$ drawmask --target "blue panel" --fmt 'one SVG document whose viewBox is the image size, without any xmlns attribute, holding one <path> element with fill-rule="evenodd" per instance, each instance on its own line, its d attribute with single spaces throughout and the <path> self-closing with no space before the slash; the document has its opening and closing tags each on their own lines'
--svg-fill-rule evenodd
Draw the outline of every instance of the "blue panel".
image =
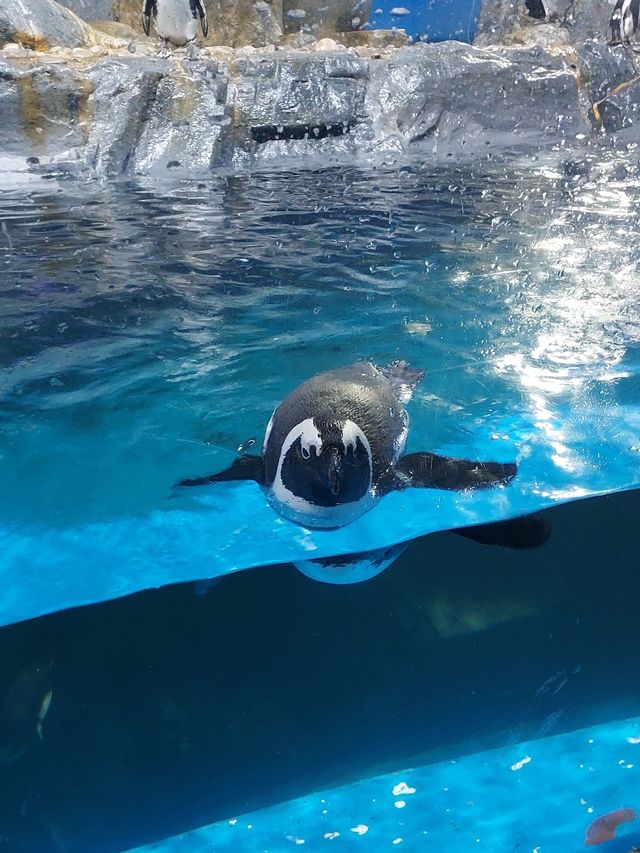
<svg viewBox="0 0 640 853">
<path fill-rule="evenodd" d="M 395 28 L 404 29 L 411 38 L 433 42 L 451 39 L 471 43 L 474 36 L 482 0 L 405 0 L 372 0 L 371 26 L 375 29 L 388 29 Z"/>
</svg>

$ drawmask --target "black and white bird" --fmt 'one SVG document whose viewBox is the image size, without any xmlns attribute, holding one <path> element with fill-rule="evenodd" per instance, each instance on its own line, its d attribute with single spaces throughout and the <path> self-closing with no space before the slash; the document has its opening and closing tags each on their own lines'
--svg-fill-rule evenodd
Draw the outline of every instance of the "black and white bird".
<svg viewBox="0 0 640 853">
<path fill-rule="evenodd" d="M 636 31 L 638 27 L 640 8 L 640 0 L 617 0 L 610 20 L 611 38 L 611 44 L 630 44 L 631 37 Z"/>
<path fill-rule="evenodd" d="M 262 487 L 271 506 L 286 519 L 310 528 L 337 528 L 353 522 L 387 493 L 411 487 L 451 490 L 472 490 L 507 484 L 517 475 L 517 464 L 458 459 L 427 452 L 404 453 L 409 424 L 405 405 L 424 372 L 410 369 L 406 362 L 397 362 L 382 370 L 365 361 L 350 366 L 321 373 L 301 384 L 276 407 L 266 428 L 261 456 L 242 455 L 221 472 L 179 482 L 179 486 L 198 486 L 226 481 L 253 480 Z M 310 560 L 295 563 L 300 570 L 316 579 L 339 583 L 359 581 L 377 574 L 399 554 L 404 544 L 346 557 Z M 547 537 L 546 527 L 537 520 L 498 523 L 494 535 L 492 523 L 458 531 L 477 542 L 515 547 L 535 547 Z"/>
<path fill-rule="evenodd" d="M 484 462 L 455 459 L 426 452 L 403 455 L 408 432 L 408 417 L 404 404 L 424 373 L 410 369 L 406 362 L 397 362 L 383 371 L 368 362 L 359 362 L 350 366 L 318 374 L 300 385 L 276 407 L 266 428 L 261 456 L 242 455 L 223 471 L 203 477 L 181 481 L 180 486 L 196 486 L 230 480 L 254 480 L 264 488 L 269 503 L 287 519 L 308 527 L 329 529 L 345 526 L 369 510 L 380 497 L 394 490 L 415 487 L 454 490 L 476 489 L 507 483 L 517 474 L 515 463 Z"/>
<path fill-rule="evenodd" d="M 144 0 L 142 15 L 143 28 L 146 35 L 150 35 L 150 27 L 152 19 L 154 28 L 159 37 L 177 46 L 184 46 L 196 37 L 198 19 L 204 38 L 208 33 L 208 25 L 206 12 L 203 0 Z"/>
</svg>

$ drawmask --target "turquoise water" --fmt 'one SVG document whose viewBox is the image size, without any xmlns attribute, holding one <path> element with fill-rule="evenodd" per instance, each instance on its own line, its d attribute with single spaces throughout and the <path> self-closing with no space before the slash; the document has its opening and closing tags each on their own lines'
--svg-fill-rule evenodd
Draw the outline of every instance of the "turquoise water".
<svg viewBox="0 0 640 853">
<path fill-rule="evenodd" d="M 575 498 L 637 486 L 640 481 L 640 292 L 638 286 L 638 169 L 630 154 L 585 157 L 579 169 L 544 163 L 492 162 L 448 169 L 336 169 L 316 172 L 211 178 L 206 182 L 88 184 L 54 179 L 7 190 L 0 201 L 0 572 L 3 586 L 0 621 L 6 623 L 167 583 L 220 576 L 246 567 L 379 548 L 433 531 L 503 518 Z M 276 516 L 254 483 L 227 484 L 178 495 L 175 481 L 226 466 L 242 441 L 261 437 L 274 405 L 306 377 L 364 357 L 382 365 L 400 357 L 428 372 L 409 405 L 411 425 L 407 449 L 519 462 L 520 474 L 509 487 L 467 494 L 414 490 L 390 494 L 362 519 L 339 531 L 307 531 Z"/>
<path fill-rule="evenodd" d="M 466 851 L 471 850 L 500 851 L 517 850 L 574 853 L 584 849 L 585 831 L 595 817 L 620 808 L 620 802 L 635 802 L 640 770 L 637 762 L 640 717 L 534 741 L 517 743 L 447 761 L 370 778 L 348 786 L 325 790 L 267 809 L 231 817 L 225 821 L 140 848 L 135 853 L 231 853 L 238 850 L 282 851 L 300 848 L 313 851 L 340 850 Z M 624 823 L 613 839 L 594 848 L 604 853 L 627 853 L 640 843 L 640 830 Z"/>
<path fill-rule="evenodd" d="M 472 167 L 351 169 L 214 177 L 205 182 L 84 183 L 56 176 L 7 189 L 0 198 L 0 479 L 0 847 L 15 853 L 118 853 L 145 845 L 155 851 L 345 849 L 578 851 L 591 817 L 622 807 L 637 807 L 638 694 L 636 525 L 640 492 L 640 403 L 639 172 L 632 152 L 587 154 L 573 161 L 486 161 Z M 273 407 L 294 387 L 314 373 L 365 358 L 381 365 L 400 358 L 427 372 L 408 407 L 412 424 L 406 449 L 518 462 L 519 474 L 510 486 L 467 495 L 414 489 L 388 495 L 360 520 L 339 531 L 308 531 L 277 516 L 254 483 L 224 484 L 180 494 L 175 481 L 224 467 L 248 438 L 260 440 Z M 365 550 L 415 539 L 398 562 L 370 582 L 343 587 L 312 582 L 287 563 Z M 523 552 L 483 547 L 443 531 L 545 509 L 553 534 L 542 550 Z M 416 789 L 399 809 L 389 792 L 401 781 Z M 635 844 L 634 824 L 619 831 Z"/>
</svg>

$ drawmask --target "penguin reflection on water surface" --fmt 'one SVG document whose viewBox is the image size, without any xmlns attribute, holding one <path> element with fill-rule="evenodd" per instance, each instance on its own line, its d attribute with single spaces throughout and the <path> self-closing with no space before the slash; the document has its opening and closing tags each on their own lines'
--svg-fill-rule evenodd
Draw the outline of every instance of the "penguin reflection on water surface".
<svg viewBox="0 0 640 853">
<path fill-rule="evenodd" d="M 404 405 L 410 398 L 412 389 L 423 378 L 423 372 L 410 369 L 406 362 L 397 362 L 382 370 L 365 361 L 350 366 L 321 373 L 301 384 L 276 407 L 266 428 L 261 456 L 243 455 L 222 471 L 202 477 L 182 480 L 179 486 L 198 486 L 225 481 L 254 480 L 262 487 L 271 506 L 288 520 L 310 528 L 329 529 L 347 525 L 372 508 L 377 500 L 390 492 L 411 487 L 451 490 L 475 490 L 509 483 L 517 473 L 517 464 L 458 459 L 426 452 L 404 454 L 409 419 Z M 317 579 L 341 583 L 366 579 L 382 571 L 405 548 L 404 544 L 356 555 L 299 562 L 295 566 Z M 491 536 L 492 525 L 482 525 L 460 531 L 465 536 L 486 543 L 523 547 L 520 539 L 532 533 L 522 529 L 522 519 L 515 520 L 521 523 L 513 542 L 509 522 L 501 522 L 495 538 Z"/>
<path fill-rule="evenodd" d="M 183 46 L 196 38 L 197 22 L 199 18 L 203 37 L 208 35 L 208 25 L 206 12 L 203 0 L 144 0 L 142 14 L 143 29 L 146 35 L 150 35 L 150 26 L 153 18 L 154 28 L 160 38 L 177 46 Z"/>
</svg>

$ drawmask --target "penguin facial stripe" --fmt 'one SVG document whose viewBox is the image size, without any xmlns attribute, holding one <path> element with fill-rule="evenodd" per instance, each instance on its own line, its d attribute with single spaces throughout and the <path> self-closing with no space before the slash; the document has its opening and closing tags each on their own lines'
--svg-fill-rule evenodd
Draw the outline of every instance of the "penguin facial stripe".
<svg viewBox="0 0 640 853">
<path fill-rule="evenodd" d="M 322 441 L 319 433 L 312 418 L 308 418 L 292 428 L 285 439 L 282 446 L 272 489 L 274 495 L 277 500 L 286 505 L 295 506 L 298 511 L 305 511 L 301 504 L 313 506 L 292 493 L 282 482 L 282 466 L 287 453 L 297 439 L 300 438 L 302 456 L 307 459 L 310 457 L 310 447 L 315 447 L 317 455 L 322 452 Z"/>
<path fill-rule="evenodd" d="M 291 430 L 284 442 L 281 453 L 280 468 L 281 466 L 282 458 L 297 437 L 300 437 L 301 449 L 302 456 L 307 460 L 310 456 L 311 447 L 315 448 L 317 456 L 322 453 L 322 439 L 313 419 L 309 418 L 302 422 Z"/>
<path fill-rule="evenodd" d="M 346 455 L 350 448 L 355 456 L 357 449 L 358 438 L 366 449 L 370 468 L 372 470 L 372 457 L 370 445 L 364 433 L 356 423 L 349 419 L 346 420 L 342 430 L 342 441 Z"/>
</svg>

